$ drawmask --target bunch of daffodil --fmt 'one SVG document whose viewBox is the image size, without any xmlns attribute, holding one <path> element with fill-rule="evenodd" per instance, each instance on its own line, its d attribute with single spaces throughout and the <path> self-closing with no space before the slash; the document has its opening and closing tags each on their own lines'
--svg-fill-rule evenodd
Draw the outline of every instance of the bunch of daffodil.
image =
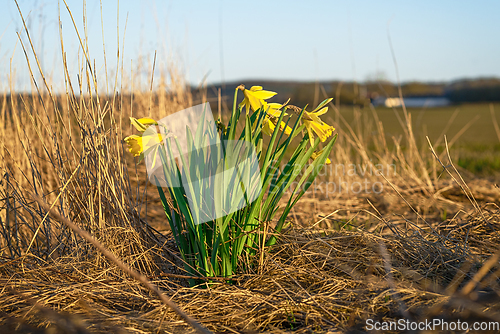
<svg viewBox="0 0 500 334">
<path fill-rule="evenodd" d="M 166 194 L 162 188 L 158 187 L 159 195 L 165 209 L 165 213 L 185 265 L 186 273 L 194 278 L 189 280 L 191 285 L 206 281 L 197 281 L 196 277 L 203 276 L 207 277 L 220 276 L 230 277 L 237 271 L 245 271 L 257 265 L 258 256 L 275 243 L 277 236 L 288 223 L 287 218 L 292 208 L 308 189 L 325 163 L 329 163 L 328 157 L 337 136 L 332 136 L 334 129 L 319 118 L 327 112 L 327 105 L 332 99 L 325 100 L 311 112 L 288 105 L 288 101 L 282 104 L 267 101 L 277 94 L 255 85 L 248 90 L 241 84 L 235 91 L 233 110 L 226 125 L 219 120 L 217 124 L 218 132 L 207 136 L 218 136 L 221 143 L 242 143 L 255 149 L 260 175 L 257 179 L 262 182 L 261 190 L 252 202 L 247 202 L 244 207 L 214 220 L 197 224 L 195 218 L 199 216 L 203 208 L 188 206 L 187 199 L 194 190 L 181 187 L 169 187 Z M 130 152 L 135 156 L 142 156 L 154 148 L 165 158 L 164 145 L 159 145 L 165 138 L 155 132 L 150 136 L 140 136 L 134 135 L 124 138 Z M 174 171 L 173 180 L 203 175 L 203 164 L 185 165 L 170 165 L 168 172 L 163 166 L 166 175 Z M 199 161 L 200 157 L 204 158 L 208 166 L 215 153 L 204 149 L 200 150 L 193 149 L 186 161 Z M 148 133 L 147 128 L 159 124 L 150 118 L 131 119 L 132 124 L 141 133 Z M 203 127 L 198 126 L 189 143 L 201 146 L 205 134 L 197 131 Z M 237 104 L 238 91 L 243 91 L 243 102 Z M 199 183 L 197 193 L 203 193 L 205 184 Z M 283 196 L 288 198 L 285 205 L 279 211 Z M 227 198 L 231 198 L 233 190 L 227 189 Z M 294 117 L 285 112 L 291 110 L 299 117 Z M 294 139 L 305 133 L 298 144 Z M 277 223 L 272 226 L 268 223 L 277 219 Z M 240 117 L 244 109 L 246 112 L 245 117 Z M 324 147 L 319 149 L 320 142 L 324 142 Z"/>
</svg>

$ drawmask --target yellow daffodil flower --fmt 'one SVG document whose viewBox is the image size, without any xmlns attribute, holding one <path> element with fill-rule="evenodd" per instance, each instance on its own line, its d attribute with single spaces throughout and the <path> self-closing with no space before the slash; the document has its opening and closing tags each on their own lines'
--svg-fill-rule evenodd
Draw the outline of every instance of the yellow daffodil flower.
<svg viewBox="0 0 500 334">
<path fill-rule="evenodd" d="M 273 133 L 276 126 L 277 120 L 266 118 L 263 125 L 262 131 L 266 134 L 270 136 L 272 136 Z M 286 123 L 282 121 L 280 125 L 280 130 L 285 132 L 286 135 L 290 135 L 292 131 L 290 127 L 286 125 Z"/>
<path fill-rule="evenodd" d="M 323 122 L 319 117 L 327 112 L 328 107 L 324 107 L 317 111 L 318 108 L 311 112 L 304 112 L 308 119 L 303 119 L 304 124 L 309 135 L 310 142 L 313 147 L 314 142 L 313 131 L 320 138 L 321 142 L 327 141 L 325 140 L 332 135 L 335 128 Z"/>
<path fill-rule="evenodd" d="M 241 108 L 245 107 L 248 115 L 250 109 L 254 111 L 258 110 L 258 109 L 266 106 L 266 100 L 272 97 L 278 93 L 274 92 L 268 91 L 263 90 L 262 86 L 252 86 L 249 90 L 244 88 L 244 85 L 239 85 L 238 89 L 242 90 L 245 97 L 243 101 L 239 105 L 240 109 Z"/>
<path fill-rule="evenodd" d="M 311 159 L 316 160 L 323 152 L 323 150 L 318 151 L 320 152 L 313 152 L 311 156 Z M 329 165 L 330 163 L 331 165 L 331 161 L 328 157 L 325 162 L 325 164 Z"/>
<path fill-rule="evenodd" d="M 262 131 L 267 135 L 272 136 L 277 123 L 277 119 L 281 116 L 282 110 L 280 110 L 288 101 L 284 104 L 274 103 L 268 103 L 264 102 L 264 107 L 266 111 L 266 115 L 263 122 L 263 127 Z M 286 123 L 282 121 L 280 125 L 280 130 L 285 132 L 286 135 L 290 135 L 292 131 L 290 127 L 286 125 Z"/>
<path fill-rule="evenodd" d="M 290 99 L 288 101 L 283 104 L 277 103 L 268 103 L 264 102 L 264 109 L 268 115 L 275 118 L 279 118 L 280 117 L 282 112 L 284 111 L 280 110 L 285 106 L 286 106 Z M 289 114 L 285 113 L 285 116 Z"/>
<path fill-rule="evenodd" d="M 146 117 L 138 119 L 134 118 L 135 117 L 130 117 L 131 124 L 135 127 L 138 131 L 143 132 L 147 129 L 148 126 L 153 125 L 158 125 L 158 123 L 154 120 L 150 118 Z"/>
<path fill-rule="evenodd" d="M 128 146 L 128 150 L 132 153 L 134 157 L 140 156 L 146 151 L 151 148 L 160 144 L 163 140 L 162 136 L 159 134 L 155 135 L 146 135 L 142 136 L 134 135 L 129 136 L 124 139 Z"/>
</svg>

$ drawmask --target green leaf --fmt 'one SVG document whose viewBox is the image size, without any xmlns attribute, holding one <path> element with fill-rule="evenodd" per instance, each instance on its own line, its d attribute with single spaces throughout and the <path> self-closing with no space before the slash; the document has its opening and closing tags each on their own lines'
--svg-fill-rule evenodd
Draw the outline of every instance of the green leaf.
<svg viewBox="0 0 500 334">
<path fill-rule="evenodd" d="M 326 104 L 330 103 L 333 99 L 334 98 L 329 98 L 325 100 L 320 103 L 312 112 L 318 111 L 319 110 L 325 106 Z"/>
</svg>

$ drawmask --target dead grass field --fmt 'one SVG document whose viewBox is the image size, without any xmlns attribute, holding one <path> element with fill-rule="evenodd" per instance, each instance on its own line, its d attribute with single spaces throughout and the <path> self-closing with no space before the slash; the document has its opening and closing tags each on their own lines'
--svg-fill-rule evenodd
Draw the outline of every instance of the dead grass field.
<svg viewBox="0 0 500 334">
<path fill-rule="evenodd" d="M 402 120 L 395 125 L 389 110 L 340 110 L 331 105 L 331 118 L 339 137 L 330 158 L 335 166 L 362 166 L 353 173 L 333 171 L 323 175 L 288 217 L 292 225 L 280 237 L 277 245 L 262 252 L 263 262 L 231 279 L 218 278 L 194 288 L 189 288 L 177 248 L 165 226 L 162 209 L 154 187 L 146 184 L 145 166 L 135 162 L 125 149 L 123 138 L 132 133 L 128 117 L 150 116 L 157 119 L 190 106 L 203 96 L 194 97 L 176 72 L 164 73 L 156 92 L 134 90 L 104 97 L 90 66 L 82 69 L 87 81 L 72 82 L 68 76 L 67 95 L 56 95 L 42 79 L 33 95 L 16 94 L 0 96 L 0 295 L 0 331 L 26 333 L 180 333 L 196 331 L 164 301 L 172 301 L 187 315 L 208 330 L 217 333 L 280 333 L 292 331 L 299 333 L 365 333 L 367 319 L 382 321 L 405 319 L 413 321 L 431 320 L 500 322 L 500 249 L 500 188 L 490 179 L 477 177 L 456 164 L 454 146 L 447 150 L 445 137 L 433 135 L 424 143 L 413 122 L 419 116 L 406 110 L 395 110 Z M 87 232 L 114 256 L 163 292 L 161 301 L 151 288 L 134 279 L 87 240 L 64 223 L 65 218 Z M 338 184 L 339 176 L 346 186 L 365 184 L 360 190 L 326 192 L 326 185 Z M 434 126 L 451 140 L 460 130 L 443 123 Z M 121 86 L 141 87 L 132 79 Z M 363 168 L 383 172 L 362 173 Z M 400 135 L 390 136 L 398 125 Z M 383 170 L 376 165 L 395 167 Z"/>
</svg>

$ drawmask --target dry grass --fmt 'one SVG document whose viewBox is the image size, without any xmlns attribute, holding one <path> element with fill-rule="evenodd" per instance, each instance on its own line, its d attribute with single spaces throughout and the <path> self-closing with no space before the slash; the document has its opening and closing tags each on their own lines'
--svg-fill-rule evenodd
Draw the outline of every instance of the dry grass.
<svg viewBox="0 0 500 334">
<path fill-rule="evenodd" d="M 131 79 L 128 93 L 100 94 L 91 67 L 79 69 L 85 79 L 73 84 L 68 76 L 66 95 L 54 94 L 47 82 L 37 82 L 39 89 L 32 94 L 5 93 L 0 98 L 0 281 L 0 330 L 5 332 L 54 333 L 120 332 L 161 333 L 186 332 L 194 330 L 139 282 L 131 278 L 93 246 L 36 202 L 33 195 L 40 197 L 62 216 L 72 221 L 130 267 L 144 275 L 185 312 L 210 330 L 221 333 L 284 332 L 363 332 L 365 319 L 430 319 L 435 316 L 466 321 L 481 319 L 500 321 L 500 298 L 498 254 L 500 219 L 500 189 L 488 181 L 470 177 L 465 183 L 446 152 L 431 152 L 430 146 L 417 145 L 411 124 L 411 115 L 404 110 L 399 122 L 406 135 L 388 144 L 375 110 L 368 116 L 355 108 L 353 122 L 347 123 L 333 104 L 333 122 L 340 136 L 330 160 L 339 166 L 359 165 L 379 171 L 378 165 L 395 167 L 379 173 L 327 173 L 291 213 L 292 227 L 283 234 L 276 246 L 266 251 L 251 272 L 243 273 L 230 283 L 223 278 L 204 286 L 188 289 L 178 252 L 168 231 L 159 232 L 151 226 L 162 228 L 163 213 L 154 188 L 145 184 L 145 166 L 136 164 L 124 149 L 122 139 L 131 132 L 127 116 L 160 118 L 192 105 L 195 99 L 177 73 L 163 73 L 159 88 L 153 92 L 132 89 L 142 86 Z M 338 181 L 339 176 L 349 185 L 367 180 L 370 185 L 379 181 L 383 191 L 325 192 L 325 184 Z"/>
<path fill-rule="evenodd" d="M 457 318 L 463 321 L 482 319 L 499 321 L 499 298 L 497 294 L 498 261 L 487 269 L 496 272 L 480 280 L 477 288 L 462 296 L 462 292 L 480 271 L 481 265 L 495 250 L 498 238 L 484 237 L 500 227 L 500 210 L 494 206 L 484 211 L 486 222 L 458 217 L 452 231 L 448 225 L 439 226 L 432 234 L 393 227 L 397 233 L 382 235 L 361 230 L 351 232 L 313 229 L 291 229 L 270 253 L 266 254 L 264 264 L 254 272 L 239 276 L 235 284 L 213 283 L 209 287 L 187 288 L 159 272 L 148 277 L 190 314 L 211 330 L 222 332 L 282 332 L 292 329 L 301 332 L 362 329 L 366 319 L 399 319 L 404 314 L 411 319 L 420 320 L 429 319 L 431 314 L 438 314 L 448 320 Z M 116 268 L 98 265 L 93 261 L 76 261 L 71 257 L 62 257 L 51 263 L 41 266 L 31 258 L 24 263 L 24 271 L 20 270 L 19 259 L 3 263 L 1 270 L 4 289 L 1 307 L 5 313 L 3 325 L 7 330 L 20 326 L 48 326 L 57 332 L 79 331 L 100 332 L 112 331 L 117 332 L 182 332 L 189 329 L 172 311 L 166 308 L 135 281 L 119 276 L 112 278 L 103 272 Z M 460 231 L 469 228 L 468 243 Z M 388 263 L 384 263 L 383 248 L 387 250 Z M 440 308 L 438 313 L 433 309 L 437 304 Z"/>
</svg>

